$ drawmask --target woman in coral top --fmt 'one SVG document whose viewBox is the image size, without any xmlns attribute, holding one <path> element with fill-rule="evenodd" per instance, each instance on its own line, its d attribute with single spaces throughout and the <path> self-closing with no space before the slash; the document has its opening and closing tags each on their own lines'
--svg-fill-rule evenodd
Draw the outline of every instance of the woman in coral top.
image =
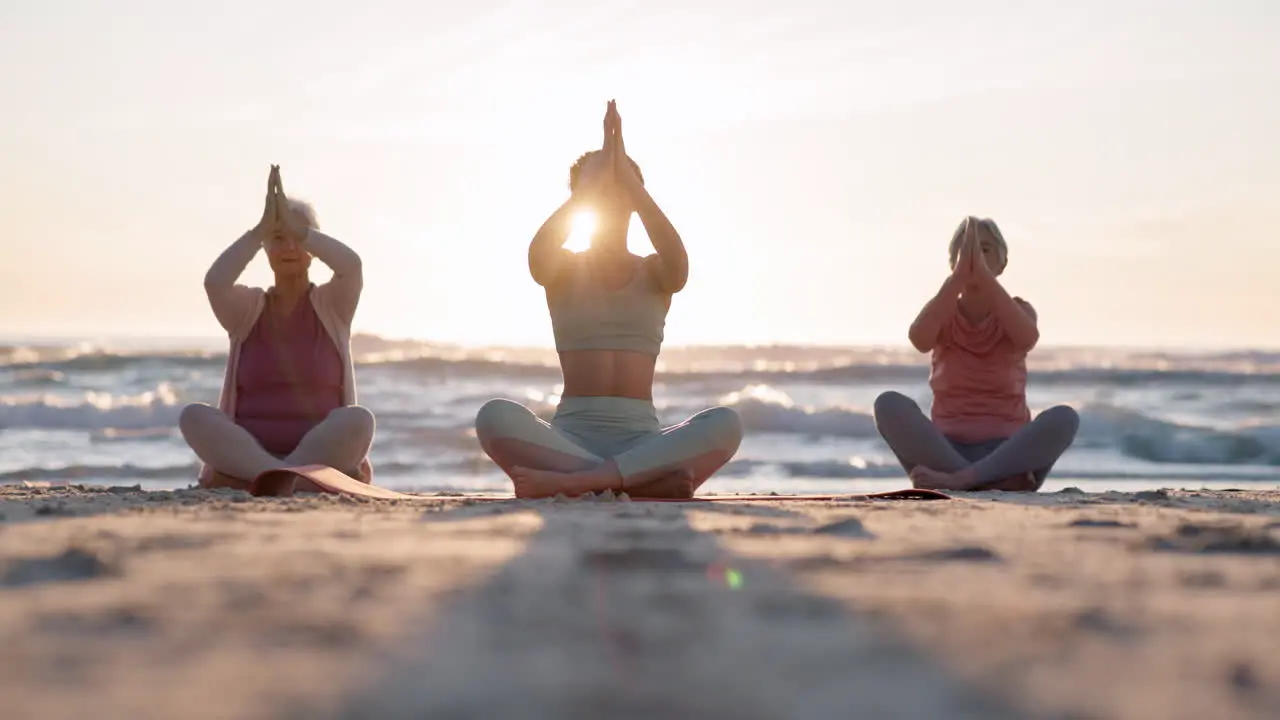
<svg viewBox="0 0 1280 720">
<path fill-rule="evenodd" d="M 362 263 L 355 251 L 318 230 L 314 212 L 308 204 L 284 196 L 278 166 L 271 166 L 264 213 L 257 226 L 243 235 L 221 254 L 205 276 L 205 288 L 214 315 L 229 335 L 230 347 L 219 407 L 193 403 L 182 410 L 179 423 L 181 433 L 205 466 L 200 475 L 200 486 L 245 488 L 261 472 L 292 466 L 322 463 L 370 483 L 372 473 L 367 457 L 374 435 L 374 419 L 370 411 L 356 405 L 356 391 L 350 351 L 351 324 L 363 288 Z M 260 250 L 264 250 L 275 278 L 267 290 L 237 283 L 241 273 Z M 318 286 L 310 281 L 309 270 L 314 256 L 334 271 L 332 280 Z M 318 490 L 309 482 L 299 481 L 294 490 Z"/>
<path fill-rule="evenodd" d="M 1067 405 L 1050 408 L 1032 420 L 1026 401 L 1026 355 L 1038 342 L 1037 314 L 1028 302 L 1008 294 L 998 280 L 1007 263 L 1007 245 L 994 220 L 967 217 L 956 230 L 949 247 L 952 272 L 936 295 L 925 305 L 909 330 L 911 344 L 922 353 L 931 353 L 932 419 L 926 418 L 917 403 L 898 392 L 886 392 L 876 399 L 874 412 L 878 430 L 907 471 L 915 487 L 935 489 L 1035 491 L 1040 488 L 1053 465 L 1074 440 L 1079 421 L 1077 413 Z"/>
</svg>

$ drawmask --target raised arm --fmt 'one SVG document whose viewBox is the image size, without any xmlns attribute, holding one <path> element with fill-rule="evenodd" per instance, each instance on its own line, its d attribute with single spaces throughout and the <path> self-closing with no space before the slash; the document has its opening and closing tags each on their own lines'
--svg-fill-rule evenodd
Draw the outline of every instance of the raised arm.
<svg viewBox="0 0 1280 720">
<path fill-rule="evenodd" d="M 354 250 L 330 236 L 312 227 L 307 233 L 302 243 L 302 247 L 332 270 L 333 275 L 330 281 L 321 286 L 318 291 L 326 294 L 329 304 L 349 325 L 352 321 L 363 289 L 363 274 L 361 258 Z"/>
<path fill-rule="evenodd" d="M 911 343 L 920 353 L 929 353 L 934 349 L 942 328 L 950 321 L 957 311 L 961 293 L 973 274 L 973 257 L 976 253 L 975 227 L 966 224 L 964 239 L 951 273 L 934 296 L 926 304 L 910 327 L 908 334 Z"/>
<path fill-rule="evenodd" d="M 236 335 L 241 334 L 241 327 L 252 310 L 256 296 L 255 290 L 237 282 L 246 267 L 262 247 L 262 239 L 255 228 L 244 234 L 219 255 L 207 272 L 204 281 L 205 290 L 212 310 L 220 325 L 229 333 Z"/>
<path fill-rule="evenodd" d="M 673 294 L 679 292 L 687 284 L 689 269 L 687 251 L 678 232 L 643 186 L 638 186 L 631 194 L 638 214 L 656 252 L 656 262 L 655 275 L 659 280 L 664 291 Z"/>
<path fill-rule="evenodd" d="M 275 221 L 277 215 L 275 186 L 278 178 L 278 166 L 272 165 L 270 172 L 263 216 L 258 225 L 245 233 L 220 254 L 206 273 L 204 287 L 212 309 L 220 325 L 231 335 L 243 335 L 245 322 L 250 322 L 257 291 L 237 282 L 246 268 L 262 247 L 268 230 Z"/>
<path fill-rule="evenodd" d="M 944 282 L 934 297 L 927 302 L 909 328 L 908 336 L 912 345 L 921 353 L 929 353 L 934 349 L 942 328 L 957 312 L 960 293 L 964 285 L 964 280 L 953 273 Z"/>
<path fill-rule="evenodd" d="M 664 290 L 673 294 L 681 291 L 687 282 L 689 270 L 687 251 L 678 232 L 644 186 L 626 154 L 620 118 L 614 102 L 610 100 L 606 123 L 606 148 L 613 164 L 615 178 L 629 196 L 636 211 L 656 252 L 655 276 Z"/>
<path fill-rule="evenodd" d="M 308 227 L 303 221 L 305 214 L 285 211 L 290 209 L 290 202 L 284 192 L 277 168 L 274 186 L 278 205 L 279 219 L 283 222 L 284 230 L 297 239 L 302 249 L 334 271 L 331 280 L 318 288 L 331 308 L 350 325 L 352 321 L 363 289 L 363 275 L 361 258 L 354 250 L 337 240 L 313 227 Z"/>
<path fill-rule="evenodd" d="M 603 128 L 602 152 L 598 152 L 588 158 L 578 174 L 576 183 L 571 180 L 571 195 L 541 226 L 530 244 L 528 252 L 528 263 L 531 276 L 541 286 L 550 287 L 556 283 L 573 261 L 574 254 L 563 247 L 570 236 L 575 215 L 583 205 L 589 205 L 588 199 L 595 190 L 607 181 L 612 168 L 607 152 L 610 140 L 610 114 L 606 112 Z"/>
<path fill-rule="evenodd" d="M 1018 298 L 1012 297 L 1001 285 L 995 272 L 991 270 L 983 256 L 978 242 L 975 238 L 972 242 L 966 242 L 966 247 L 971 246 L 970 271 L 974 279 L 992 298 L 992 311 L 1005 334 L 1016 348 L 1021 351 L 1029 351 L 1038 343 L 1039 337 L 1037 314 L 1030 304 Z M 971 221 L 976 236 L 977 223 Z"/>
<path fill-rule="evenodd" d="M 555 211 L 541 226 L 531 242 L 528 251 L 528 262 L 530 273 L 535 282 L 544 287 L 549 287 L 555 283 L 564 270 L 572 260 L 573 253 L 563 247 L 570 235 L 573 218 L 578 206 L 576 199 L 571 197 Z"/>
<path fill-rule="evenodd" d="M 1039 340 L 1038 321 L 1037 313 L 1031 305 L 1020 298 L 1011 297 L 994 276 L 990 282 L 993 299 L 993 311 L 1004 332 L 1016 348 L 1022 351 L 1029 351 L 1035 347 Z"/>
</svg>

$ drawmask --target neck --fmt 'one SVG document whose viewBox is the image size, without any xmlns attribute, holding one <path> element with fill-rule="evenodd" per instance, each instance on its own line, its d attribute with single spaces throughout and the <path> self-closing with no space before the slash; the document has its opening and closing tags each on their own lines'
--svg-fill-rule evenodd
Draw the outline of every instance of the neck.
<svg viewBox="0 0 1280 720">
<path fill-rule="evenodd" d="M 276 275 L 274 285 L 275 292 L 282 298 L 291 301 L 300 299 L 307 291 L 310 285 L 309 277 L 305 272 L 300 274 Z"/>
<path fill-rule="evenodd" d="M 627 238 L 627 229 L 624 227 L 617 231 L 606 231 L 598 232 L 593 239 L 592 250 L 597 253 L 605 256 L 624 255 L 628 253 Z"/>
</svg>

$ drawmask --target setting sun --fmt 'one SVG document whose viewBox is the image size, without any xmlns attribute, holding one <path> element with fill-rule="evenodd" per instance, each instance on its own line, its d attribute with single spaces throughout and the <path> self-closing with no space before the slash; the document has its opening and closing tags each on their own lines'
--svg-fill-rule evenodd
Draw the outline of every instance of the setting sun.
<svg viewBox="0 0 1280 720">
<path fill-rule="evenodd" d="M 581 210 L 574 217 L 570 234 L 564 247 L 575 253 L 582 252 L 589 248 L 591 238 L 596 228 L 597 222 L 595 214 L 592 210 Z"/>
</svg>

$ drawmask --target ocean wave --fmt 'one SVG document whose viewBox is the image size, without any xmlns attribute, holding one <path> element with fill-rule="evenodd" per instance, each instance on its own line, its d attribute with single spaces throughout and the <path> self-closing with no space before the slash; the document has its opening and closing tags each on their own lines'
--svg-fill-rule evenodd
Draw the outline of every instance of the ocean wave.
<svg viewBox="0 0 1280 720">
<path fill-rule="evenodd" d="M 864 384 L 892 385 L 925 381 L 930 369 L 923 362 L 887 363 L 850 363 L 815 368 L 783 363 L 776 367 L 760 367 L 759 363 L 744 359 L 737 367 L 723 368 L 690 367 L 664 362 L 655 374 L 658 381 L 671 384 L 699 383 L 709 387 L 790 382 L 826 385 Z M 1029 379 L 1037 385 L 1138 387 L 1155 382 L 1170 385 L 1209 387 L 1231 387 L 1246 381 L 1251 384 L 1280 385 L 1280 371 L 1273 372 L 1247 366 L 1230 369 L 1183 367 L 1116 367 L 1112 365 L 1061 367 L 1029 361 Z M 556 383 L 560 378 L 560 367 L 553 362 L 515 362 L 501 359 L 465 357 L 417 357 L 364 361 L 362 365 L 391 369 L 436 380 L 483 378 L 501 378 L 520 381 L 533 380 Z"/>
<path fill-rule="evenodd" d="M 1080 406 L 1081 426 L 1075 443 L 1079 447 L 1111 449 L 1127 457 L 1151 462 L 1199 465 L 1280 465 L 1280 425 L 1259 424 L 1223 429 L 1171 422 L 1128 409 L 1102 403 L 1091 403 Z M 168 383 L 161 383 L 154 390 L 128 396 L 89 392 L 74 400 L 46 395 L 0 398 L 0 428 L 88 430 L 96 442 L 171 438 L 181 407 L 179 395 Z M 720 397 L 720 403 L 737 409 L 747 432 L 874 440 L 879 436 L 872 415 L 865 409 L 836 406 L 810 407 L 797 404 L 782 390 L 770 385 L 751 385 Z M 458 449 L 471 445 L 470 421 L 420 413 L 385 413 L 379 420 L 384 433 L 391 433 L 397 441 Z M 554 414 L 554 403 L 545 400 L 531 404 L 533 410 L 546 418 Z"/>
<path fill-rule="evenodd" d="M 747 364 L 740 368 L 724 370 L 676 368 L 659 369 L 655 376 L 658 382 L 674 385 L 696 384 L 711 389 L 747 384 L 800 383 L 823 385 L 896 385 L 925 382 L 929 374 L 928 366 L 917 364 L 851 364 L 814 369 L 796 368 L 757 369 Z M 1230 388 L 1245 383 L 1252 385 L 1280 386 L 1280 372 L 1098 367 L 1078 367 L 1063 369 L 1038 368 L 1030 362 L 1029 381 L 1040 386 L 1110 387 L 1114 388 L 1141 387 L 1155 382 L 1167 386 Z M 480 358 L 421 357 L 357 361 L 357 368 L 402 374 L 408 378 L 447 382 L 453 380 L 490 379 L 522 382 L 557 383 L 561 377 L 560 368 L 554 364 L 513 362 Z M 67 377 L 91 373 L 107 374 L 135 370 L 144 365 L 163 365 L 167 368 L 221 372 L 226 356 L 88 355 L 65 360 L 9 365 L 0 382 L 17 388 L 62 383 Z"/>
<path fill-rule="evenodd" d="M 1225 429 L 1169 421 L 1106 403 L 1087 403 L 1077 408 L 1082 419 L 1075 446 L 1113 450 L 1129 458 L 1157 463 L 1200 465 L 1280 465 L 1280 424 L 1248 424 Z M 0 428 L 88 430 L 94 441 L 104 442 L 171 438 L 182 406 L 180 395 L 170 383 L 160 383 L 152 390 L 132 395 L 88 392 L 73 398 L 39 394 L 0 397 Z M 753 384 L 720 396 L 718 403 L 736 408 L 748 433 L 800 435 L 817 438 L 879 439 L 874 420 L 868 409 L 834 405 L 813 407 L 796 404 L 780 386 Z M 438 415 L 401 411 L 380 414 L 380 432 L 397 441 L 453 449 L 468 448 L 473 442 L 470 415 Z M 528 401 L 535 413 L 549 419 L 554 413 L 554 396 Z M 663 409 L 665 420 L 680 416 L 686 409 L 681 405 Z"/>
<path fill-rule="evenodd" d="M 720 404 L 734 408 L 738 413 L 747 432 L 800 434 L 804 435 L 861 438 L 874 437 L 878 434 L 871 413 L 850 408 L 838 407 L 813 408 L 796 405 L 785 392 L 766 385 L 752 385 L 742 390 L 728 394 L 720 399 Z"/>
<path fill-rule="evenodd" d="M 840 348 L 797 346 L 727 346 L 723 347 L 673 347 L 663 350 L 658 375 L 665 382 L 723 382 L 760 383 L 790 381 L 824 384 L 871 383 L 892 384 L 923 379 L 928 373 L 927 358 L 906 348 Z M 1065 348 L 1042 348 L 1027 359 L 1034 383 L 1057 385 L 1137 386 L 1151 382 L 1221 386 L 1242 382 L 1280 384 L 1280 352 L 1258 350 L 1196 353 Z M 357 364 L 441 379 L 501 376 L 516 379 L 552 379 L 560 376 L 555 351 L 543 348 L 468 348 L 429 342 L 394 340 L 359 334 L 353 337 L 352 350 Z M 68 346 L 0 346 L 0 367 L 10 370 L 8 382 L 41 382 L 60 374 L 121 371 L 144 363 L 196 369 L 222 368 L 226 354 L 203 348 L 179 349 L 123 349 L 107 346 L 81 344 Z"/>
<path fill-rule="evenodd" d="M 1080 408 L 1081 423 L 1078 439 L 1097 446 L 1114 447 L 1122 454 L 1136 459 L 1162 463 L 1232 465 L 1280 465 L 1280 425 L 1255 424 L 1228 430 L 1170 422 L 1150 417 L 1140 412 L 1105 404 L 1087 404 Z"/>
<path fill-rule="evenodd" d="M 44 429 L 79 429 L 97 432 L 104 439 L 119 439 L 119 431 L 138 431 L 175 427 L 181 409 L 179 395 L 169 383 L 160 383 L 154 390 L 132 395 L 124 395 L 101 392 L 86 392 L 75 398 L 68 398 L 45 394 L 0 397 L 0 429 L 19 428 Z"/>
<path fill-rule="evenodd" d="M 23 481 L 39 482 L 44 481 L 78 481 L 109 482 L 114 479 L 165 480 L 174 480 L 187 479 L 194 483 L 199 471 L 199 464 L 188 464 L 157 467 L 141 467 L 130 464 L 116 465 L 76 465 L 61 467 L 33 467 L 0 473 L 0 483 L 19 483 Z"/>
</svg>

